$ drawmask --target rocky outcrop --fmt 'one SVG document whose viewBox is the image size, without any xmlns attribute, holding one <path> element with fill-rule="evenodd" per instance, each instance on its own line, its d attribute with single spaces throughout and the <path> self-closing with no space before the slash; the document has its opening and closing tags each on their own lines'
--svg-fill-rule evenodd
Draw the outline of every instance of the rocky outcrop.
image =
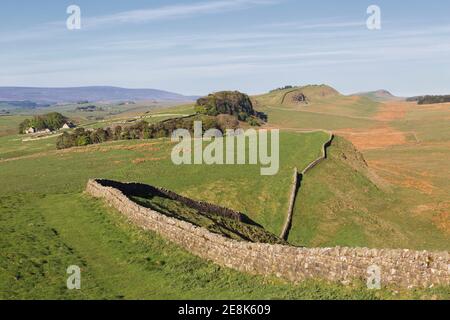
<svg viewBox="0 0 450 320">
<path fill-rule="evenodd" d="M 211 116 L 217 116 L 223 114 L 232 115 L 243 121 L 248 121 L 251 117 L 258 118 L 266 122 L 268 117 L 264 114 L 254 110 L 253 105 L 249 96 L 237 91 L 223 91 L 208 95 L 197 100 L 196 111 L 201 114 L 205 114 Z"/>
</svg>

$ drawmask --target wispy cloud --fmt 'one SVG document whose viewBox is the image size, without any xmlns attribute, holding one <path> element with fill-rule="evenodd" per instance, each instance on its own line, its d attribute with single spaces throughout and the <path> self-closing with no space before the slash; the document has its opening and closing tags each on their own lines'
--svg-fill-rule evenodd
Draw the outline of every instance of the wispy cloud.
<svg viewBox="0 0 450 320">
<path fill-rule="evenodd" d="M 280 28 L 294 30 L 322 29 L 334 29 L 343 28 L 360 27 L 366 25 L 366 21 L 360 20 L 362 21 L 356 21 L 334 22 L 324 22 L 320 23 L 316 22 L 307 23 L 295 21 L 287 22 L 275 23 L 271 23 L 260 26 L 260 27 L 265 28 L 276 29 Z"/>
<path fill-rule="evenodd" d="M 83 17 L 82 22 L 82 31 L 88 31 L 97 28 L 116 25 L 146 23 L 181 18 L 186 18 L 210 14 L 227 12 L 252 8 L 258 6 L 264 6 L 277 4 L 284 0 L 216 0 L 214 1 L 202 1 L 185 4 L 181 4 L 143 9 L 126 11 L 102 16 Z M 28 29 L 5 33 L 0 34 L 0 43 L 47 39 L 65 35 L 67 31 L 65 27 L 65 21 L 51 21 Z"/>
<path fill-rule="evenodd" d="M 218 1 L 196 2 L 189 4 L 183 4 L 136 10 L 127 11 L 109 15 L 94 17 L 85 20 L 85 26 L 89 28 L 104 25 L 130 23 L 141 23 L 159 20 L 173 19 L 178 18 L 209 14 L 227 11 L 240 10 L 257 6 L 275 4 L 281 2 L 276 0 L 220 0 Z"/>
</svg>

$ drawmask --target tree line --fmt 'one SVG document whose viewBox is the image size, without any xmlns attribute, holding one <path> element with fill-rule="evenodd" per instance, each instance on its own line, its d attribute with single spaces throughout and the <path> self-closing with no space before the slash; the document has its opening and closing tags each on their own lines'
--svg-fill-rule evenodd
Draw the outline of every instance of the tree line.
<svg viewBox="0 0 450 320">
<path fill-rule="evenodd" d="M 122 140 L 151 139 L 170 137 L 173 131 L 177 129 L 186 129 L 193 132 L 195 121 L 201 121 L 203 125 L 203 130 L 216 129 L 223 131 L 231 124 L 229 119 L 222 120 L 218 117 L 206 116 L 202 114 L 183 118 L 171 119 L 150 125 L 147 121 L 141 121 L 133 125 L 124 127 L 120 126 L 105 129 L 101 128 L 95 129 L 76 128 L 73 133 L 65 132 L 57 138 L 56 145 L 57 149 L 65 149 L 73 147 L 82 146 L 101 143 L 109 141 Z"/>
<path fill-rule="evenodd" d="M 408 98 L 407 101 L 413 102 L 417 102 L 420 105 L 429 104 L 433 104 L 446 103 L 450 102 L 450 95 L 428 95 L 424 96 L 421 96 Z"/>
</svg>

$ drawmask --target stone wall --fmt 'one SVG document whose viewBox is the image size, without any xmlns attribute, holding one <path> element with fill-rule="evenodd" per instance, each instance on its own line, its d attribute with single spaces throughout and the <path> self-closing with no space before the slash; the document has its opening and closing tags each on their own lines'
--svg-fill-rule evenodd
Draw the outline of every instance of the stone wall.
<svg viewBox="0 0 450 320">
<path fill-rule="evenodd" d="M 327 150 L 331 145 L 334 139 L 334 134 L 330 132 L 326 132 L 329 134 L 329 139 L 326 141 L 322 147 L 322 149 L 321 156 L 320 156 L 306 167 L 301 173 L 302 177 L 303 176 L 308 173 L 308 172 L 314 168 L 323 161 L 327 159 Z"/>
<path fill-rule="evenodd" d="M 180 246 L 195 255 L 221 265 L 243 272 L 262 275 L 273 275 L 294 282 L 312 278 L 347 283 L 355 279 L 365 280 L 368 275 L 367 270 L 369 266 L 376 265 L 381 268 L 382 285 L 405 287 L 428 287 L 434 285 L 450 285 L 449 266 L 449 252 L 423 252 L 407 250 L 371 249 L 361 248 L 300 248 L 288 246 L 240 242 L 228 239 L 186 222 L 171 218 L 152 210 L 138 205 L 130 200 L 120 191 L 112 187 L 102 185 L 100 180 L 90 180 L 87 185 L 86 192 L 94 197 L 104 199 L 107 203 L 121 212 L 132 222 L 143 229 L 152 231 Z"/>
<path fill-rule="evenodd" d="M 293 215 L 295 206 L 296 199 L 301 181 L 302 177 L 298 172 L 298 168 L 295 168 L 294 171 L 293 181 L 292 188 L 289 199 L 289 204 L 287 216 L 282 231 L 280 235 L 280 238 L 286 241 L 288 240 L 290 229 L 291 231 Z"/>
<path fill-rule="evenodd" d="M 293 216 L 297 195 L 299 190 L 301 186 L 301 183 L 306 173 L 307 173 L 327 158 L 327 150 L 331 145 L 334 138 L 334 134 L 326 131 L 329 135 L 329 139 L 323 144 L 320 156 L 312 162 L 299 174 L 297 168 L 294 169 L 294 174 L 293 185 L 291 193 L 289 199 L 289 204 L 288 211 L 285 222 L 280 237 L 287 242 L 292 225 Z"/>
</svg>

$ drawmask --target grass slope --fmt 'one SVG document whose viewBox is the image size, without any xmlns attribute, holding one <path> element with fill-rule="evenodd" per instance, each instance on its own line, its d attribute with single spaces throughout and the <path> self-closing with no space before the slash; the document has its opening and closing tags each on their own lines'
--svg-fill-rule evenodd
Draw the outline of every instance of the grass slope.
<svg viewBox="0 0 450 320">
<path fill-rule="evenodd" d="M 204 261 L 169 243 L 152 233 L 143 231 L 128 224 L 120 214 L 105 207 L 103 203 L 80 194 L 61 194 L 28 198 L 26 205 L 19 196 L 10 196 L 7 203 L 2 195 L 2 205 L 6 204 L 11 215 L 6 216 L 4 207 L 2 211 L 0 248 L 0 299 L 210 299 L 328 299 L 445 298 L 450 293 L 444 288 L 396 292 L 388 290 L 375 292 L 366 290 L 361 283 L 348 287 L 316 281 L 308 281 L 298 285 L 287 284 L 277 279 L 245 275 Z M 68 291 L 65 287 L 67 265 L 80 265 L 82 270 L 81 291 Z"/>
<path fill-rule="evenodd" d="M 320 129 L 333 130 L 351 128 L 367 128 L 379 122 L 371 118 L 380 109 L 380 104 L 365 97 L 347 96 L 340 95 L 333 89 L 327 86 L 311 86 L 306 89 L 290 89 L 275 91 L 268 94 L 254 97 L 253 100 L 256 109 L 267 114 L 269 118 L 269 125 L 292 130 L 299 129 Z M 307 104 L 292 101 L 292 97 L 301 92 L 305 92 L 314 98 Z"/>
<path fill-rule="evenodd" d="M 299 193 L 294 215 L 293 226 L 290 235 L 289 242 L 294 244 L 314 247 L 319 246 L 325 247 L 338 245 L 342 246 L 382 248 L 407 248 L 414 249 L 447 250 L 450 237 L 425 219 L 411 219 L 408 211 L 404 210 L 407 206 L 394 194 L 383 189 L 374 184 L 370 178 L 371 174 L 361 154 L 347 141 L 338 136 L 329 150 L 329 159 L 306 175 Z"/>
</svg>

